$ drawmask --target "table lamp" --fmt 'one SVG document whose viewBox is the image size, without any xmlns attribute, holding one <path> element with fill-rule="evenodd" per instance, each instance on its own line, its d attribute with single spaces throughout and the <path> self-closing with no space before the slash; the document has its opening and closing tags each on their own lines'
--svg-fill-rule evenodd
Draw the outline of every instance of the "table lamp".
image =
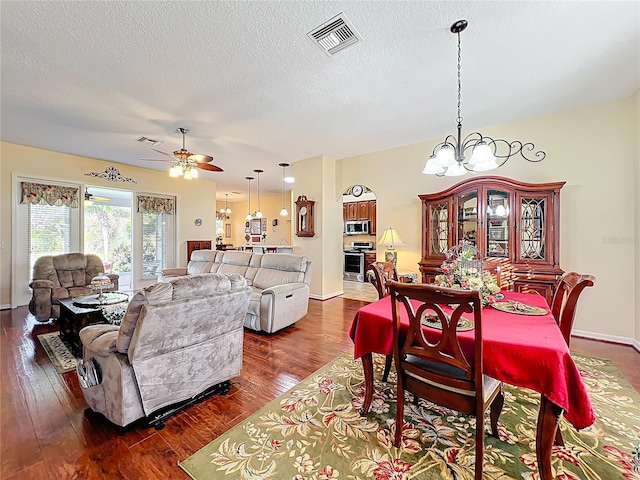
<svg viewBox="0 0 640 480">
<path fill-rule="evenodd" d="M 392 263 L 396 266 L 397 260 L 397 253 L 393 246 L 401 246 L 405 245 L 397 231 L 390 227 L 387 229 L 385 229 L 380 240 L 379 239 L 378 245 L 383 245 L 387 246 L 387 250 L 385 252 L 385 260 Z"/>
</svg>

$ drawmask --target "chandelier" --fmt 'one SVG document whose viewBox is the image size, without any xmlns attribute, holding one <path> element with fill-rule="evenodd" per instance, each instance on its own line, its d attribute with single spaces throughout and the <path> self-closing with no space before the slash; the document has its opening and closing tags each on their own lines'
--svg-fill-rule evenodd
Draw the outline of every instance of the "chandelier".
<svg viewBox="0 0 640 480">
<path fill-rule="evenodd" d="M 460 33 L 465 30 L 468 25 L 467 20 L 458 20 L 450 28 L 452 33 L 457 34 L 458 40 L 457 75 L 458 92 L 457 101 L 457 136 L 448 135 L 443 142 L 436 145 L 423 170 L 423 174 L 434 174 L 438 176 L 458 176 L 465 175 L 468 171 L 481 172 L 492 170 L 502 166 L 510 157 L 519 154 L 526 160 L 530 162 L 540 162 L 546 157 L 546 153 L 540 150 L 531 156 L 526 155 L 535 149 L 535 145 L 531 143 L 523 143 L 517 140 L 511 142 L 501 139 L 494 139 L 477 132 L 470 133 L 466 137 L 462 138 L 461 93 L 461 48 Z M 467 153 L 471 153 L 470 159 L 466 158 Z"/>
<path fill-rule="evenodd" d="M 225 193 L 225 207 L 222 207 L 219 212 L 221 216 L 227 219 L 231 218 L 229 216 L 232 212 L 228 205 L 228 193 Z"/>
</svg>

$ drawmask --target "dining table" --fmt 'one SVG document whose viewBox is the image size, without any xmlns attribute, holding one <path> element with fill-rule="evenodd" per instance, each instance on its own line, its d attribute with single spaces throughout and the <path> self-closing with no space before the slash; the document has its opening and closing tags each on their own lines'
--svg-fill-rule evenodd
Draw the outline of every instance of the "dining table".
<svg viewBox="0 0 640 480">
<path fill-rule="evenodd" d="M 577 429 L 583 429 L 593 424 L 595 416 L 585 385 L 545 297 L 534 294 L 506 291 L 502 302 L 515 302 L 540 309 L 536 315 L 508 312 L 489 306 L 483 307 L 482 318 L 483 369 L 486 375 L 509 384 L 530 389 L 540 393 L 541 397 L 536 430 L 536 453 L 541 480 L 552 480 L 551 455 L 561 414 Z M 365 383 L 365 397 L 360 413 L 366 416 L 371 405 L 374 387 L 372 353 L 390 355 L 393 351 L 393 330 L 391 297 L 387 296 L 356 311 L 349 333 L 354 345 L 354 357 L 362 360 Z M 457 332 L 463 351 L 473 347 L 475 331 L 471 330 Z M 408 329 L 408 318 L 404 309 L 399 309 L 401 314 L 400 325 L 400 341 L 404 338 Z M 437 335 L 438 330 L 423 325 L 425 336 Z M 442 306 L 445 312 L 449 306 Z"/>
</svg>

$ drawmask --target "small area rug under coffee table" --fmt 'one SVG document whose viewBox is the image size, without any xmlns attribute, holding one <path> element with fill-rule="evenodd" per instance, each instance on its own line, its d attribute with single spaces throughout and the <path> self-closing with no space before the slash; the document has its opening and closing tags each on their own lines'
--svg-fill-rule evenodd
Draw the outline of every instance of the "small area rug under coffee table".
<svg viewBox="0 0 640 480">
<path fill-rule="evenodd" d="M 60 337 L 60 333 L 58 331 L 39 335 L 37 337 L 58 373 L 64 373 L 75 369 L 78 358 L 74 356 L 70 349 Z"/>
<path fill-rule="evenodd" d="M 388 384 L 380 381 L 385 358 L 374 354 L 375 393 L 371 411 L 364 419 L 358 413 L 364 395 L 362 366 L 360 360 L 354 361 L 352 352 L 346 352 L 181 463 L 183 470 L 195 480 L 226 479 L 358 480 L 363 479 L 472 479 L 474 467 L 475 419 L 421 400 L 418 405 L 408 402 L 405 407 L 405 423 L 402 449 L 395 448 L 392 443 L 395 427 L 395 371 L 390 375 Z M 576 355 L 575 360 L 581 371 L 597 416 L 595 425 L 578 432 L 563 419 L 560 424 L 565 446 L 555 446 L 552 455 L 553 477 L 568 480 L 640 479 L 640 397 L 612 363 L 606 360 Z M 539 394 L 529 390 L 505 385 L 505 405 L 499 421 L 500 440 L 486 436 L 484 478 L 497 480 L 516 479 L 534 480 L 538 478 L 535 450 L 535 439 Z"/>
</svg>

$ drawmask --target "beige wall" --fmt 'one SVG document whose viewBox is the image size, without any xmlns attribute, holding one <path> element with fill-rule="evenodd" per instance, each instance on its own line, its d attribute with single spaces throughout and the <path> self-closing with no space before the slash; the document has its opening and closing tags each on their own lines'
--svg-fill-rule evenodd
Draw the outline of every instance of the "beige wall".
<svg viewBox="0 0 640 480">
<path fill-rule="evenodd" d="M 307 199 L 315 201 L 314 220 L 314 226 L 315 236 L 310 238 L 293 236 L 293 243 L 296 247 L 295 252 L 309 257 L 313 263 L 311 290 L 311 297 L 318 299 L 325 299 L 342 294 L 342 201 L 338 202 L 336 190 L 336 162 L 324 156 L 319 156 L 295 162 L 292 166 L 292 174 L 296 179 L 293 190 L 293 197 L 294 201 L 301 195 L 305 195 Z M 292 213 L 292 227 L 295 232 L 295 208 Z"/>
<path fill-rule="evenodd" d="M 639 302 L 637 229 L 638 219 L 637 173 L 633 174 L 638 162 L 638 101 L 636 97 L 531 119 L 506 125 L 482 129 L 483 134 L 513 140 L 531 141 L 547 152 L 547 159 L 534 165 L 516 157 L 492 174 L 529 182 L 567 181 L 561 192 L 561 243 L 560 264 L 563 269 L 593 274 L 597 277 L 596 286 L 584 292 L 578 308 L 575 329 L 618 339 L 638 338 L 639 325 L 637 303 Z M 353 184 L 365 184 L 374 191 L 377 199 L 378 239 L 385 227 L 390 225 L 397 229 L 407 245 L 398 248 L 398 269 L 418 271 L 420 256 L 421 224 L 419 194 L 440 191 L 462 180 L 422 175 L 421 171 L 434 146 L 443 139 L 436 140 L 338 160 L 337 192 Z M 341 215 L 336 215 L 336 222 L 341 221 Z M 378 257 L 382 254 L 379 246 Z"/>
<path fill-rule="evenodd" d="M 289 190 L 285 195 L 285 202 L 289 215 L 285 217 L 281 216 L 280 212 L 282 208 L 282 195 L 277 195 L 265 197 L 261 196 L 261 208 L 264 218 L 267 218 L 267 236 L 262 244 L 277 245 L 283 243 L 291 245 L 291 210 L 290 205 L 291 193 Z M 224 243 L 230 243 L 236 246 L 245 244 L 245 228 L 246 216 L 248 212 L 248 201 L 239 201 L 237 202 L 229 203 L 232 213 L 229 220 L 225 220 L 224 223 L 230 223 L 232 227 L 232 238 L 223 238 Z M 257 200 L 252 197 L 251 201 L 252 213 L 257 210 Z M 278 220 L 278 226 L 271 225 L 274 219 Z"/>
<path fill-rule="evenodd" d="M 637 91 L 633 99 L 634 121 L 632 124 L 632 130 L 636 135 L 635 179 L 635 193 L 634 197 L 635 213 L 635 234 L 634 238 L 635 252 L 635 266 L 636 272 L 635 279 L 636 283 L 635 336 L 635 342 L 636 346 L 640 351 L 640 134 L 637 133 L 640 132 L 640 91 Z"/>
<path fill-rule="evenodd" d="M 177 199 L 177 249 L 176 256 L 178 265 L 184 264 L 186 256 L 186 240 L 194 239 L 201 240 L 215 240 L 215 208 L 216 183 L 202 179 L 190 180 L 170 178 L 166 172 L 140 168 L 84 157 L 65 154 L 7 143 L 0 143 L 1 162 L 0 169 L 0 222 L 1 228 L 0 237 L 3 247 L 0 251 L 0 305 L 10 305 L 12 230 L 13 226 L 12 205 L 20 200 L 12 197 L 12 173 L 43 179 L 62 181 L 142 192 L 175 195 Z M 103 172 L 110 165 L 116 166 L 124 176 L 134 178 L 138 183 L 110 182 L 106 180 L 84 175 L 91 171 Z M 204 221 L 201 227 L 194 226 L 195 218 L 200 218 Z"/>
</svg>

